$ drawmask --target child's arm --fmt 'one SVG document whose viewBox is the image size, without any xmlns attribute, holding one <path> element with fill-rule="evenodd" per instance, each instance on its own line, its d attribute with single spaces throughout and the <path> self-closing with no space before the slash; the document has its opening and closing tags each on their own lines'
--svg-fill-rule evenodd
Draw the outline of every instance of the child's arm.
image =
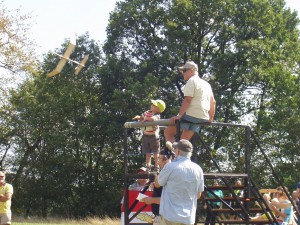
<svg viewBox="0 0 300 225">
<path fill-rule="evenodd" d="M 160 204 L 160 197 L 147 197 L 143 199 L 142 200 L 147 204 Z"/>
<path fill-rule="evenodd" d="M 147 122 L 145 121 L 151 122 L 155 121 L 155 120 L 154 116 L 150 117 L 144 117 L 143 122 Z"/>
<path fill-rule="evenodd" d="M 292 203 L 290 202 L 280 202 L 276 199 L 273 199 L 271 202 L 273 206 L 274 206 L 278 208 L 282 208 L 283 209 L 288 208 L 292 206 Z"/>
<path fill-rule="evenodd" d="M 278 210 L 275 206 L 271 204 L 270 207 L 274 213 L 278 216 L 282 217 L 284 220 L 286 217 L 288 215 Z"/>
<path fill-rule="evenodd" d="M 144 117 L 142 116 L 137 115 L 131 119 L 136 120 L 140 120 L 140 121 L 144 119 Z"/>
<path fill-rule="evenodd" d="M 143 122 L 152 122 L 157 120 L 160 119 L 160 115 L 158 114 L 154 115 L 150 117 L 147 117 L 147 116 L 143 118 Z"/>
</svg>

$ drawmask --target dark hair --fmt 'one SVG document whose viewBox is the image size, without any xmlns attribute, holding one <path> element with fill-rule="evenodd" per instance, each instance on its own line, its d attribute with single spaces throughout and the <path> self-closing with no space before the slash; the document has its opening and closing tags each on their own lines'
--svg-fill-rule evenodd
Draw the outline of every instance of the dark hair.
<svg viewBox="0 0 300 225">
<path fill-rule="evenodd" d="M 284 186 L 285 187 L 277 187 L 276 189 L 279 197 L 280 196 L 285 196 L 287 192 L 289 194 L 288 188 Z"/>
<path fill-rule="evenodd" d="M 168 159 L 174 159 L 175 155 L 175 153 L 167 147 L 165 147 L 163 151 L 162 149 L 159 154 L 164 156 Z"/>
</svg>

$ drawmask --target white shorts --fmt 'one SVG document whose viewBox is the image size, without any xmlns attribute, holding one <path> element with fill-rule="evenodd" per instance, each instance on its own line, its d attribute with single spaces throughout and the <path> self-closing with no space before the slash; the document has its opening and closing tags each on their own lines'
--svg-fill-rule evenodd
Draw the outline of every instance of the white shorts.
<svg viewBox="0 0 300 225">
<path fill-rule="evenodd" d="M 0 217 L 1 223 L 0 224 L 11 224 L 11 222 L 12 214 L 10 213 L 0 213 Z"/>
</svg>

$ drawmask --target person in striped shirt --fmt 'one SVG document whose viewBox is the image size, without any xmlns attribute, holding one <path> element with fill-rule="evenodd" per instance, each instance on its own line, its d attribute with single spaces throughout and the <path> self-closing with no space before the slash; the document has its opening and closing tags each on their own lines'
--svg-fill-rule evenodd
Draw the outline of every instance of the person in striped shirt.
<svg viewBox="0 0 300 225">
<path fill-rule="evenodd" d="M 159 154 L 160 147 L 159 128 L 158 124 L 157 126 L 148 126 L 142 127 L 142 139 L 141 137 L 142 145 L 142 153 L 147 155 L 146 156 L 146 167 L 148 171 L 152 170 L 158 172 L 159 170 L 158 158 Z M 152 122 L 160 119 L 160 114 L 165 110 L 166 106 L 164 101 L 159 99 L 157 100 L 151 100 L 151 108 L 140 115 L 133 117 L 133 120 L 138 120 L 143 123 L 146 122 Z M 151 163 L 152 154 L 154 157 L 154 168 L 152 168 Z"/>
</svg>

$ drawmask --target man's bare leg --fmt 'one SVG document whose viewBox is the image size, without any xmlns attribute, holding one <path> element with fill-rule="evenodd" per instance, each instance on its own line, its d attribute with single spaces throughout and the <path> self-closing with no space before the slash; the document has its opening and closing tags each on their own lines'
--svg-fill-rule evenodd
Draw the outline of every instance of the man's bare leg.
<svg viewBox="0 0 300 225">
<path fill-rule="evenodd" d="M 190 140 L 193 136 L 195 132 L 191 130 L 183 130 L 180 138 L 183 139 Z"/>
<path fill-rule="evenodd" d="M 164 135 L 166 142 L 166 146 L 170 149 L 172 149 L 172 145 L 175 141 L 175 137 L 177 130 L 176 131 L 176 126 L 168 126 L 164 131 Z"/>
</svg>

